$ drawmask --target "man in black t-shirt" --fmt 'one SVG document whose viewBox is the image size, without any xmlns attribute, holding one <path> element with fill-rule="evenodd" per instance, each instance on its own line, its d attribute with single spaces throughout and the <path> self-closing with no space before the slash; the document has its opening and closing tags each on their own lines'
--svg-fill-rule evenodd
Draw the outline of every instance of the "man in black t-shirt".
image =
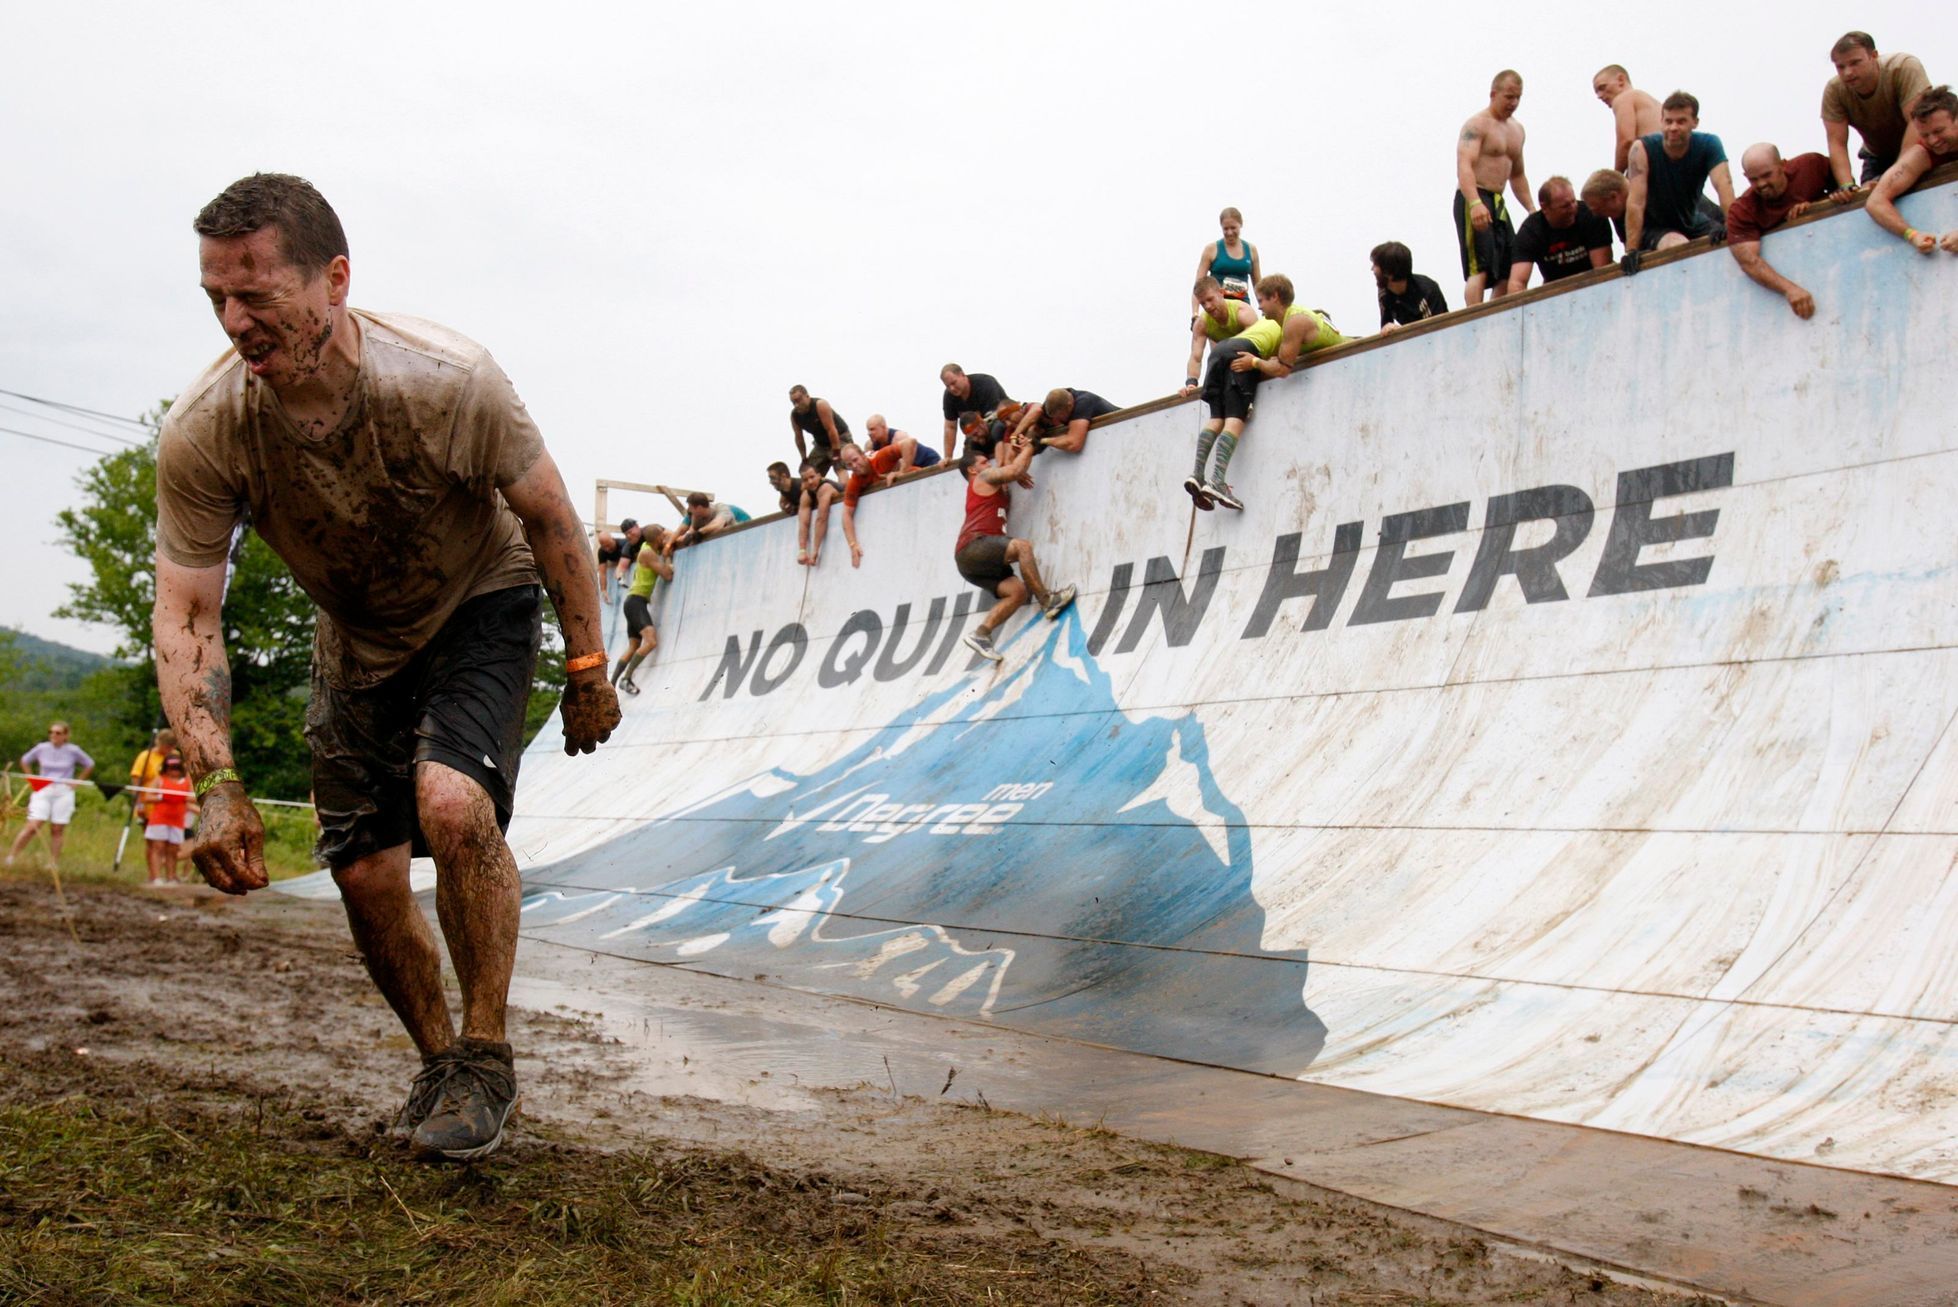
<svg viewBox="0 0 1958 1307">
<path fill-rule="evenodd" d="M 1515 260 L 1507 286 L 1510 293 L 1518 293 L 1527 287 L 1533 265 L 1540 270 L 1545 284 L 1607 265 L 1611 260 L 1613 243 L 1611 223 L 1580 204 L 1572 182 L 1563 176 L 1554 176 L 1539 189 L 1539 211 L 1529 216 L 1518 229 L 1513 247 Z"/>
<path fill-rule="evenodd" d="M 967 374 L 958 363 L 948 363 L 941 369 L 940 378 L 944 388 L 942 411 L 944 422 L 944 457 L 949 460 L 954 456 L 960 413 L 973 412 L 990 418 L 1002 404 L 1012 402 L 998 381 L 988 373 Z"/>
<path fill-rule="evenodd" d="M 1119 411 L 1119 407 L 1090 391 L 1070 388 L 1056 388 L 1048 393 L 1041 405 L 1028 407 L 1022 415 L 1014 433 L 1029 432 L 1037 453 L 1043 447 L 1078 454 L 1084 448 L 1090 424 L 1094 419 Z"/>
<path fill-rule="evenodd" d="M 1431 278 L 1412 272 L 1410 249 L 1399 241 L 1388 241 L 1374 247 L 1371 254 L 1373 276 L 1376 283 L 1380 312 L 1380 325 L 1383 334 L 1447 312 L 1448 306 L 1441 288 Z"/>
<path fill-rule="evenodd" d="M 790 396 L 792 404 L 791 425 L 800 457 L 817 462 L 820 472 L 827 474 L 842 443 L 850 439 L 850 428 L 841 415 L 836 413 L 826 399 L 811 396 L 806 387 L 798 384 L 791 388 Z M 814 445 L 805 444 L 806 435 Z"/>
</svg>

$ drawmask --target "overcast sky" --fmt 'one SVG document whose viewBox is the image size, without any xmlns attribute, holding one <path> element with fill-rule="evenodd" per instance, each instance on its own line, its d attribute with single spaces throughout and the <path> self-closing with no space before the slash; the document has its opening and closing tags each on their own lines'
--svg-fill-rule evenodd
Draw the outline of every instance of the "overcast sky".
<svg viewBox="0 0 1958 1307">
<path fill-rule="evenodd" d="M 1925 3 L 1747 6 L 1637 10 L 1622 24 L 1608 7 L 1106 4 L 653 6 L 378 4 L 251 6 L 179 3 L 16 6 L 1 55 L 0 388 L 134 417 L 179 390 L 227 345 L 198 289 L 192 215 L 235 177 L 262 168 L 311 178 L 340 212 L 352 246 L 354 304 L 434 318 L 485 343 L 516 382 L 588 515 L 597 476 L 708 488 L 758 514 L 774 507 L 761 469 L 793 454 L 786 390 L 803 382 L 861 429 L 869 412 L 936 442 L 941 363 L 992 372 L 1019 398 L 1071 384 L 1128 404 L 1167 394 L 1182 378 L 1190 281 L 1221 206 L 1241 207 L 1265 272 L 1284 272 L 1349 335 L 1375 328 L 1369 248 L 1399 238 L 1459 305 L 1460 279 L 1449 214 L 1455 135 L 1502 66 L 1522 71 L 1531 183 L 1610 164 L 1611 117 L 1588 88 L 1597 66 L 1620 61 L 1652 93 L 1691 89 L 1731 155 L 1764 138 L 1790 151 L 1825 148 L 1817 110 L 1833 41 L 1850 26 L 1922 57 L 1934 82 L 1958 78 L 1958 28 Z M 115 634 L 50 616 L 85 568 L 55 545 L 54 511 L 72 501 L 87 454 L 0 433 L 1 623 L 106 652 Z M 0 427 L 107 447 L 16 399 L 0 395 Z M 672 517 L 662 504 L 615 494 L 612 515 Z"/>
</svg>

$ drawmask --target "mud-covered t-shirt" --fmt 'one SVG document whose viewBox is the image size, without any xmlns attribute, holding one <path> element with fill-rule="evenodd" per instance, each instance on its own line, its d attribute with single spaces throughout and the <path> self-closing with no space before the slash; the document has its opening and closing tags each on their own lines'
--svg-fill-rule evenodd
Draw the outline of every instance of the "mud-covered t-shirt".
<svg viewBox="0 0 1958 1307">
<path fill-rule="evenodd" d="M 352 690 L 375 685 L 397 671 L 432 638 L 458 606 L 471 597 L 538 580 L 518 519 L 499 493 L 524 475 L 543 451 L 542 439 L 510 383 L 486 350 L 461 335 L 425 320 L 353 310 L 362 334 L 356 395 L 338 429 L 319 439 L 300 435 L 269 387 L 251 376 L 235 352 L 228 352 L 185 389 L 165 419 L 158 451 L 158 550 L 176 565 L 201 569 L 224 563 L 235 526 L 243 519 L 274 549 L 319 610 L 314 662 L 328 684 Z"/>
</svg>

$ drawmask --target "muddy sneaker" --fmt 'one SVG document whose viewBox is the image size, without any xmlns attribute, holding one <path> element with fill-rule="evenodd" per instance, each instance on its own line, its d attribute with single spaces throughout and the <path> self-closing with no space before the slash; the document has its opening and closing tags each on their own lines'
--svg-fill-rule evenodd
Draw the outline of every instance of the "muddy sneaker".
<svg viewBox="0 0 1958 1307">
<path fill-rule="evenodd" d="M 636 684 L 632 677 L 628 675 L 620 681 L 619 686 L 629 695 L 639 695 L 640 689 Z"/>
<path fill-rule="evenodd" d="M 1056 591 L 1051 591 L 1046 602 L 1042 607 L 1046 619 L 1050 621 L 1056 620 L 1075 600 L 1078 590 L 1073 584 Z"/>
<path fill-rule="evenodd" d="M 1192 474 L 1184 480 L 1183 487 L 1193 500 L 1198 509 L 1209 511 L 1214 507 L 1214 501 L 1201 480 Z"/>
<path fill-rule="evenodd" d="M 962 643 L 975 654 L 994 663 L 1003 662 L 1003 656 L 997 650 L 989 633 L 982 630 L 976 630 L 962 636 Z"/>
<path fill-rule="evenodd" d="M 441 1072 L 433 1087 L 431 1108 L 412 1133 L 411 1142 L 418 1156 L 426 1160 L 472 1161 L 488 1155 L 501 1144 L 505 1122 L 516 1102 L 516 1085 L 510 1045 L 464 1038 L 442 1058 Z"/>
<path fill-rule="evenodd" d="M 1207 493 L 1217 504 L 1229 509 L 1241 511 L 1244 505 L 1235 496 L 1230 486 L 1224 483 L 1214 483 L 1206 486 Z"/>
<path fill-rule="evenodd" d="M 406 1142 L 431 1112 L 446 1074 L 451 1054 L 423 1055 L 423 1067 L 412 1083 L 409 1096 L 388 1129 L 389 1136 L 399 1142 Z"/>
</svg>

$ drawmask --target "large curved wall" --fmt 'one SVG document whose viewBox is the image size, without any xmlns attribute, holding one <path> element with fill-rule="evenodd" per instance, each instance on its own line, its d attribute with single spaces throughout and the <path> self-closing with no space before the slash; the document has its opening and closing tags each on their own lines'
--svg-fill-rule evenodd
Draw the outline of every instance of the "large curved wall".
<svg viewBox="0 0 1958 1307">
<path fill-rule="evenodd" d="M 1338 357 L 1267 388 L 1232 472 L 1247 511 L 1195 514 L 1178 486 L 1190 463 L 1197 408 L 1173 407 L 1098 428 L 1082 456 L 1043 454 L 1011 520 L 1081 600 L 1061 623 L 1015 618 L 1001 668 L 973 667 L 956 642 L 980 599 L 951 567 L 963 486 L 943 474 L 862 501 L 860 571 L 837 542 L 816 572 L 795 565 L 792 522 L 766 523 L 684 554 L 660 612 L 663 647 L 613 744 L 566 761 L 549 729 L 527 758 L 512 839 L 526 868 L 526 932 L 614 952 L 1342 1086 L 1912 1176 L 1958 1179 L 1958 878 L 1958 578 L 1953 571 L 1958 258 L 1920 258 L 1852 212 L 1771 236 L 1766 252 L 1822 305 L 1803 323 L 1717 251 Z M 1958 186 L 1907 198 L 1917 226 L 1958 228 Z"/>
</svg>

